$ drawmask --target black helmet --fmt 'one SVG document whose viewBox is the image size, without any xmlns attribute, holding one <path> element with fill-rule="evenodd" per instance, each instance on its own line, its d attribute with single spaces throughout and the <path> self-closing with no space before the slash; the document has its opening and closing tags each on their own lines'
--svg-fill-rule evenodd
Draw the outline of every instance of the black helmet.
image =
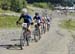
<svg viewBox="0 0 75 54">
<path fill-rule="evenodd" d="M 36 12 L 35 15 L 39 15 L 40 14 Z"/>
</svg>

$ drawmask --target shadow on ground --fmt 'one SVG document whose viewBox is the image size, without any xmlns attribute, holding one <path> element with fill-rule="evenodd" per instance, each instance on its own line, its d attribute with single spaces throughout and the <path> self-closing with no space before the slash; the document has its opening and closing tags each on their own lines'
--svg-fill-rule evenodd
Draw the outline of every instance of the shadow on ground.
<svg viewBox="0 0 75 54">
<path fill-rule="evenodd" d="M 1 48 L 5 48 L 9 50 L 20 50 L 20 45 L 14 44 L 15 45 L 9 44 L 5 44 L 7 45 L 0 45 Z"/>
</svg>

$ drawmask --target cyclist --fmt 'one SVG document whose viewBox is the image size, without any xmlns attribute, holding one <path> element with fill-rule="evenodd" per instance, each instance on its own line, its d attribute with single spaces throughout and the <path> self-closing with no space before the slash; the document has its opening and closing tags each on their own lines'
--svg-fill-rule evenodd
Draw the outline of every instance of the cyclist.
<svg viewBox="0 0 75 54">
<path fill-rule="evenodd" d="M 33 20 L 35 20 L 35 21 L 38 25 L 39 27 L 41 22 L 41 16 L 40 18 L 39 13 L 36 12 L 34 18 L 33 16 Z"/>
<path fill-rule="evenodd" d="M 46 21 L 46 28 L 49 32 L 50 23 L 52 18 L 48 16 L 45 17 Z"/>
<path fill-rule="evenodd" d="M 51 18 L 52 17 L 46 16 L 47 22 L 50 22 Z"/>
<path fill-rule="evenodd" d="M 34 23 L 38 23 L 34 25 L 36 26 L 35 27 L 39 28 L 41 34 L 41 15 L 40 17 L 38 12 L 36 12 L 34 17 L 33 18 Z"/>
<path fill-rule="evenodd" d="M 46 21 L 44 16 L 42 16 L 42 18 L 41 23 L 42 21 L 41 26 L 41 30 L 42 28 L 41 33 L 43 31 L 45 34 L 46 30 Z"/>
<path fill-rule="evenodd" d="M 32 23 L 32 19 L 30 15 L 28 13 L 27 9 L 22 9 L 22 15 L 21 13 L 20 17 L 16 23 L 18 24 L 21 19 L 23 19 L 25 24 L 26 22 L 27 24 L 27 29 L 30 33 L 31 35 L 31 32 L 29 28 L 30 24 Z"/>
</svg>

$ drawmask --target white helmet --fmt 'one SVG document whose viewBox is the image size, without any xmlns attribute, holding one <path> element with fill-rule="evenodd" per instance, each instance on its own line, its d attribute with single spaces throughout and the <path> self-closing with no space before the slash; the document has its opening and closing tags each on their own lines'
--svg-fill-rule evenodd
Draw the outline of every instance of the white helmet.
<svg viewBox="0 0 75 54">
<path fill-rule="evenodd" d="M 26 8 L 23 8 L 22 11 L 22 13 L 27 13 L 28 12 Z"/>
</svg>

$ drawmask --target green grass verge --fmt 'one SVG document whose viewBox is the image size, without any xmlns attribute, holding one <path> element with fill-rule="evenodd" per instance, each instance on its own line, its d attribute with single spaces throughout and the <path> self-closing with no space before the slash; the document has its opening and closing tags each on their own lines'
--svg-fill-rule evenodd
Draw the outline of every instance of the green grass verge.
<svg viewBox="0 0 75 54">
<path fill-rule="evenodd" d="M 0 8 L 0 13 L 14 13 L 13 11 L 10 11 L 10 10 L 3 10 Z M 16 12 L 15 12 L 16 13 Z"/>
<path fill-rule="evenodd" d="M 75 13 L 71 13 L 68 15 L 75 16 Z"/>
<path fill-rule="evenodd" d="M 17 21 L 19 17 L 11 16 L 0 16 L 0 28 L 17 28 L 16 24 L 16 20 Z"/>
<path fill-rule="evenodd" d="M 60 27 L 70 30 L 75 30 L 75 20 L 70 20 L 72 19 L 68 20 L 63 20 L 60 25 Z"/>
</svg>

